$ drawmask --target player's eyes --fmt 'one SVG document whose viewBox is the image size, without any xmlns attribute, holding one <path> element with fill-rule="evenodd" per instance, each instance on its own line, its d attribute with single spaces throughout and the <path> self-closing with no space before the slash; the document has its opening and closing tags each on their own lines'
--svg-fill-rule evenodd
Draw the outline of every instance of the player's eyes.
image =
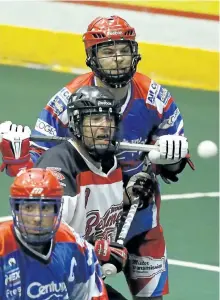
<svg viewBox="0 0 220 300">
<path fill-rule="evenodd" d="M 101 118 L 97 116 L 98 117 L 93 117 L 92 121 L 97 122 L 102 120 L 102 118 Z"/>
<path fill-rule="evenodd" d="M 128 48 L 124 49 L 122 51 L 123 54 L 130 54 L 130 49 Z"/>
<path fill-rule="evenodd" d="M 112 50 L 105 50 L 104 52 L 103 50 L 103 55 L 110 55 L 114 53 Z"/>
<path fill-rule="evenodd" d="M 53 206 L 51 205 L 44 204 L 46 205 L 42 205 L 42 211 L 48 211 L 46 212 L 53 210 Z"/>
<path fill-rule="evenodd" d="M 33 207 L 30 205 L 26 205 L 25 204 L 24 209 L 29 212 L 33 210 Z"/>
<path fill-rule="evenodd" d="M 44 211 L 48 211 L 49 210 L 49 206 L 47 205 L 42 205 L 42 210 Z"/>
</svg>

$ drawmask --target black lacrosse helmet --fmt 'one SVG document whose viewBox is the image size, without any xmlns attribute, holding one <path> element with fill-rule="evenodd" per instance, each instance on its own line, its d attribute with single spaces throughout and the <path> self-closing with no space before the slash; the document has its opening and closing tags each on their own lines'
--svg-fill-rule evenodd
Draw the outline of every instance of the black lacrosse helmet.
<svg viewBox="0 0 220 300">
<path fill-rule="evenodd" d="M 101 158 L 109 153 L 114 154 L 118 148 L 119 142 L 117 138 L 118 134 L 117 134 L 120 118 L 120 108 L 117 104 L 111 92 L 105 88 L 101 87 L 91 86 L 83 86 L 74 92 L 70 97 L 68 101 L 67 107 L 67 111 L 69 123 L 69 128 L 73 135 L 78 139 L 80 139 L 85 146 L 89 151 L 90 155 L 94 156 L 96 158 Z M 111 120 L 108 126 L 104 126 L 97 123 L 97 125 L 92 124 L 92 118 L 95 114 L 97 117 L 106 116 L 107 120 Z M 91 136 L 85 136 L 84 131 L 84 127 L 90 127 Z M 90 116 L 89 125 L 84 126 L 83 121 L 86 116 Z M 98 131 L 99 129 L 100 135 L 96 136 L 94 135 L 93 131 L 96 126 Z M 85 144 L 85 138 L 90 139 L 92 141 L 89 146 Z M 105 143 L 103 144 L 99 142 L 105 138 Z M 114 124 L 112 124 L 112 116 L 114 120 Z"/>
</svg>

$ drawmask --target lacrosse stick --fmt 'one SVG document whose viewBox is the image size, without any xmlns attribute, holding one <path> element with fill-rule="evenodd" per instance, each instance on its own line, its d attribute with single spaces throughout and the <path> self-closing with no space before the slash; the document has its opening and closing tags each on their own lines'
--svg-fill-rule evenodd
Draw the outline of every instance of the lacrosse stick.
<svg viewBox="0 0 220 300">
<path fill-rule="evenodd" d="M 159 146 L 155 145 L 141 144 L 137 144 L 125 142 L 120 142 L 119 145 L 119 149 L 122 150 L 131 151 L 135 151 L 150 152 L 149 158 L 151 162 L 155 163 L 156 161 L 161 160 L 160 157 Z M 71 139 L 73 138 L 67 137 L 47 136 L 42 136 L 32 135 L 30 138 L 31 141 L 48 142 L 55 142 L 60 143 L 58 142 L 66 141 Z M 171 163 L 167 160 L 164 160 L 164 164 Z"/>
<path fill-rule="evenodd" d="M 127 215 L 126 219 L 120 232 L 118 238 L 116 242 L 121 245 L 124 245 L 124 242 L 127 236 L 128 232 L 130 228 L 135 215 L 140 202 L 140 200 L 139 196 L 135 198 L 134 198 L 132 202 L 132 204 Z M 107 264 L 102 265 L 102 271 L 104 276 L 109 276 L 114 275 L 117 273 L 117 269 L 116 268 L 113 264 L 109 263 L 105 263 Z"/>
</svg>

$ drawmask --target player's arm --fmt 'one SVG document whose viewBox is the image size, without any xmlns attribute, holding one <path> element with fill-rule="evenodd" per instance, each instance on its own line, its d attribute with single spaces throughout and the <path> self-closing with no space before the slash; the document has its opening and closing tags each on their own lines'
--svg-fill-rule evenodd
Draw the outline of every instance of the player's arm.
<svg viewBox="0 0 220 300">
<path fill-rule="evenodd" d="M 157 144 L 160 149 L 160 160 L 153 162 L 157 165 L 156 170 L 168 184 L 170 180 L 174 182 L 178 180 L 177 175 L 183 171 L 187 163 L 194 169 L 194 167 L 189 157 L 189 150 L 187 138 L 184 135 L 184 123 L 179 109 L 175 103 L 173 98 L 169 92 L 169 91 L 164 88 L 159 86 L 157 95 L 155 99 L 155 103 L 160 120 L 159 124 L 152 134 L 152 138 L 151 142 Z M 151 155 L 149 152 L 149 157 Z"/>
<path fill-rule="evenodd" d="M 78 244 L 78 252 L 75 247 L 74 250 L 73 257 L 71 261 L 70 274 L 68 278 L 70 294 L 70 300 L 108 300 L 107 294 L 102 277 L 101 269 L 94 251 L 92 245 L 87 242 L 74 232 L 73 232 L 76 239 L 76 243 Z"/>
<path fill-rule="evenodd" d="M 31 132 L 30 127 L 14 124 L 10 121 L 5 122 L 0 124 L 0 149 L 2 153 L 2 159 L 3 163 L 1 167 L 1 171 L 6 170 L 6 174 L 13 177 L 23 168 L 30 168 L 48 148 L 54 147 L 54 143 L 46 142 L 30 142 L 30 136 Z M 65 86 L 56 94 L 51 98 L 40 114 L 32 134 L 52 136 L 56 135 L 61 136 L 69 136 L 69 132 L 67 128 L 67 118 L 66 107 L 68 99 L 71 93 Z"/>
<path fill-rule="evenodd" d="M 52 97 L 44 108 L 40 113 L 34 128 L 32 132 L 33 135 L 56 136 L 64 137 L 69 136 L 69 132 L 67 126 L 68 122 L 67 115 L 67 104 L 69 97 L 71 93 L 68 88 L 64 87 L 57 93 Z M 50 142 L 31 142 L 31 156 L 34 162 L 39 158 L 44 151 L 54 146 L 54 143 Z"/>
</svg>

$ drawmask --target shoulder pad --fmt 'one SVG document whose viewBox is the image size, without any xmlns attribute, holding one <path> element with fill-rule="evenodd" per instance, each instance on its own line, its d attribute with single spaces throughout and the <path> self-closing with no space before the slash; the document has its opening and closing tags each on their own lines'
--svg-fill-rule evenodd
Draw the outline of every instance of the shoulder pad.
<svg viewBox="0 0 220 300">
<path fill-rule="evenodd" d="M 165 88 L 158 84 L 152 80 L 151 81 L 148 91 L 146 99 L 146 105 L 152 107 L 156 108 L 159 114 L 162 114 L 165 107 L 166 108 L 172 100 L 172 98 L 170 92 Z"/>
</svg>

